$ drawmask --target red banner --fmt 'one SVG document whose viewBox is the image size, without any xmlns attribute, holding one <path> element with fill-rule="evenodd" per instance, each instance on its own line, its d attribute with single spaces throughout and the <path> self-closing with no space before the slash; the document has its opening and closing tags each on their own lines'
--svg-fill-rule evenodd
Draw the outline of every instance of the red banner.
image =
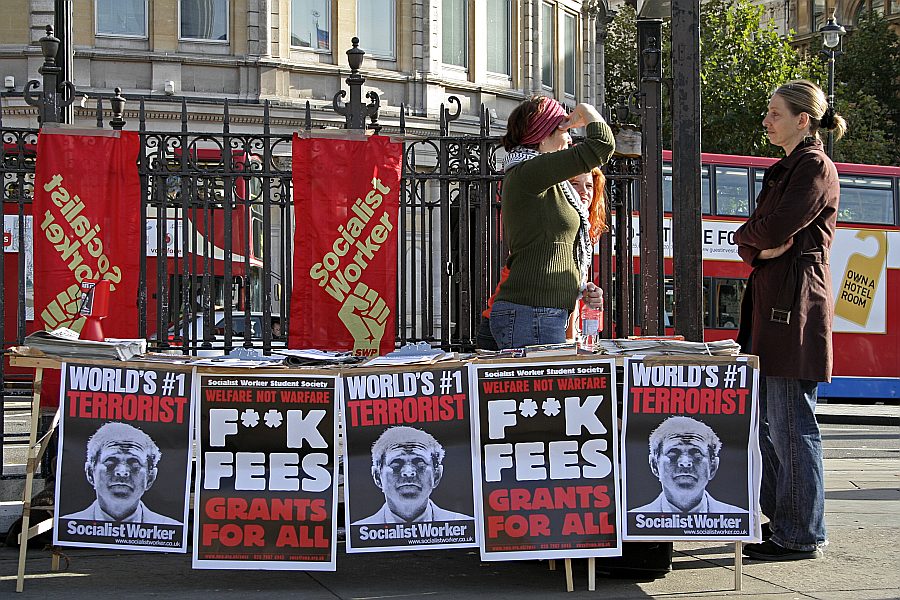
<svg viewBox="0 0 900 600">
<path fill-rule="evenodd" d="M 45 329 L 53 329 L 64 326 L 80 331 L 85 319 L 78 314 L 81 281 L 88 279 L 105 279 L 110 281 L 110 318 L 103 320 L 104 334 L 109 337 L 136 337 L 138 332 L 137 298 L 140 258 L 140 186 L 136 161 L 139 149 L 139 135 L 135 132 L 119 132 L 115 135 L 85 135 L 65 133 L 43 131 L 39 137 L 34 189 L 35 315 Z"/>
<path fill-rule="evenodd" d="M 402 152 L 402 145 L 376 135 L 363 142 L 323 138 L 300 139 L 296 134 L 293 141 L 293 179 L 295 222 L 294 288 L 292 294 L 289 345 L 294 348 L 315 348 L 333 350 L 353 350 L 356 355 L 372 356 L 393 351 L 395 344 L 395 311 L 397 288 L 397 233 Z"/>
<path fill-rule="evenodd" d="M 138 337 L 137 293 L 139 280 L 140 250 L 140 185 L 136 161 L 140 142 L 137 132 L 99 132 L 93 135 L 61 130 L 43 130 L 38 139 L 33 207 L 34 223 L 34 308 L 36 328 L 53 329 L 64 326 L 80 332 L 86 319 L 79 315 L 80 283 L 86 279 L 105 279 L 110 281 L 110 316 L 101 322 L 106 337 Z M 45 404 L 55 404 L 58 399 L 45 396 Z"/>
</svg>

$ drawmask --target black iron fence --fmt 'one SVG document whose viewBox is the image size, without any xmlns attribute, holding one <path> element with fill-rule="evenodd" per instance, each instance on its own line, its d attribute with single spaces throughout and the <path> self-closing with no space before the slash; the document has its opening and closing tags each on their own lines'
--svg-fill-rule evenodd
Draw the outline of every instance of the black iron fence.
<svg viewBox="0 0 900 600">
<path fill-rule="evenodd" d="M 144 100 L 124 119 L 120 107 L 106 98 L 95 98 L 97 128 L 112 115 L 114 127 L 138 130 L 141 142 L 139 160 L 143 224 L 139 251 L 142 256 L 138 298 L 139 333 L 154 349 L 195 354 L 227 352 L 236 347 L 258 348 L 266 353 L 285 344 L 291 327 L 293 231 L 316 227 L 314 223 L 295 221 L 292 207 L 291 134 L 272 133 L 268 103 L 257 106 L 262 127 L 232 120 L 233 107 L 227 101 L 221 107 L 221 130 L 213 133 L 190 130 L 192 105 L 182 100 L 180 126 L 170 131 L 152 130 Z M 438 135 L 422 139 L 408 134 L 403 113 L 397 127 L 382 127 L 381 134 L 396 136 L 404 142 L 398 249 L 398 294 L 395 308 L 397 344 L 420 340 L 447 349 L 472 350 L 480 314 L 497 281 L 504 256 L 500 241 L 499 204 L 503 152 L 493 131 L 487 110 L 482 109 L 479 134 L 450 134 L 451 125 L 460 113 L 460 102 L 450 97 L 450 108 L 442 108 Z M 4 209 L 6 251 L 0 265 L 0 336 L 4 348 L 22 343 L 28 323 L 34 316 L 30 210 L 36 159 L 37 129 L 4 128 L 0 119 L 0 196 Z M 610 204 L 622 217 L 614 221 L 619 231 L 629 231 L 634 182 L 639 178 L 640 160 L 620 159 L 609 167 Z M 609 235 L 604 237 L 594 265 L 602 286 L 612 291 L 612 254 L 631 251 L 630 233 L 613 248 Z M 613 321 L 632 324 L 629 279 L 613 295 L 617 312 L 607 311 L 607 333 Z M 3 364 L 0 369 L 7 403 L 15 382 L 24 377 Z M 304 134 L 314 135 L 316 128 L 308 106 L 302 121 Z"/>
</svg>

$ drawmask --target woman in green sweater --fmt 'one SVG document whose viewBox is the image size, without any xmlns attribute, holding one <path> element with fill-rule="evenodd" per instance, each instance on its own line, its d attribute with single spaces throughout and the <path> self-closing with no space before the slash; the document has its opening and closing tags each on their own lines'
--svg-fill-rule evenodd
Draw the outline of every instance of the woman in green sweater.
<svg viewBox="0 0 900 600">
<path fill-rule="evenodd" d="M 511 273 L 497 294 L 490 317 L 491 331 L 500 348 L 564 342 L 568 317 L 580 293 L 586 305 L 597 306 L 602 302 L 600 290 L 589 280 L 592 251 L 588 213 L 568 179 L 606 163 L 614 150 L 614 135 L 597 110 L 588 104 L 580 104 L 567 116 L 563 107 L 555 100 L 545 97 L 535 97 L 522 103 L 511 113 L 502 142 L 508 154 L 504 166 L 501 213 L 504 236 L 510 252 L 507 263 Z M 586 140 L 572 147 L 568 130 L 586 126 Z"/>
</svg>

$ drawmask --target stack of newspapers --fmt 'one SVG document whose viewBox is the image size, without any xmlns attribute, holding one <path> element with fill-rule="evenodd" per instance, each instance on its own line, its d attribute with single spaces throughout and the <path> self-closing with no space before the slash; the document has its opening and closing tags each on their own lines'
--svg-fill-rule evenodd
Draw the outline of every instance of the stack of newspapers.
<svg viewBox="0 0 900 600">
<path fill-rule="evenodd" d="M 693 342 L 675 339 L 655 338 L 645 338 L 641 339 L 599 339 L 594 343 L 601 354 L 616 355 L 696 355 L 719 356 L 735 356 L 740 354 L 740 346 L 733 340 L 726 340 L 707 342 Z"/>
<path fill-rule="evenodd" d="M 24 340 L 24 345 L 30 348 L 36 349 L 46 354 L 70 358 L 107 358 L 121 360 L 128 360 L 137 355 L 144 354 L 147 346 L 145 339 L 121 339 L 107 338 L 103 341 L 93 341 L 79 339 L 79 334 L 71 329 L 62 327 L 51 331 L 37 331 L 27 336 Z"/>
</svg>

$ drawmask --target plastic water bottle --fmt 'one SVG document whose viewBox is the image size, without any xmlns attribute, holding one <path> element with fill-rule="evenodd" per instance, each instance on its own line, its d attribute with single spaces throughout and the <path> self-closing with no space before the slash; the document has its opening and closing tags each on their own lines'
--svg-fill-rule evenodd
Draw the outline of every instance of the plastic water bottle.
<svg viewBox="0 0 900 600">
<path fill-rule="evenodd" d="M 601 297 L 601 305 L 597 308 L 588 307 L 587 303 L 582 302 L 581 313 L 581 347 L 594 352 L 599 333 L 602 329 L 603 312 L 602 295 Z"/>
</svg>

